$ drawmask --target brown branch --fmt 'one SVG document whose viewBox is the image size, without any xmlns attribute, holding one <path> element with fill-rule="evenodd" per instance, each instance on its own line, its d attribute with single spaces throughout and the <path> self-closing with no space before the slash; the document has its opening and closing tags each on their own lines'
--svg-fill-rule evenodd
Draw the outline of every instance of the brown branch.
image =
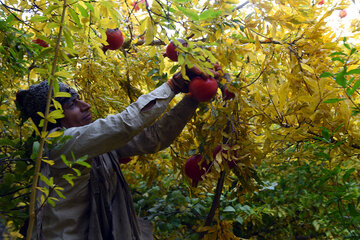
<svg viewBox="0 0 360 240">
<path fill-rule="evenodd" d="M 249 4 L 249 1 L 247 1 L 245 2 L 234 9 L 233 10 L 233 11 L 238 10 L 242 8 L 248 4 Z"/>
<path fill-rule="evenodd" d="M 204 226 L 210 226 L 212 222 L 216 212 L 216 209 L 219 207 L 220 203 L 220 199 L 223 187 L 226 174 L 225 170 L 220 172 L 220 176 L 218 179 L 217 186 L 215 192 L 215 193 L 211 207 L 211 208 L 205 222 Z M 201 239 L 205 236 L 206 232 L 206 231 L 202 232 L 201 231 L 200 238 Z"/>
<path fill-rule="evenodd" d="M 302 57 L 298 55 L 298 53 L 290 46 L 287 48 L 291 51 L 290 52 L 294 53 L 295 56 L 298 62 L 300 69 L 300 71 L 304 73 L 304 71 L 301 65 L 302 60 L 301 62 Z M 307 90 L 310 95 L 312 96 L 311 90 L 310 89 L 304 78 L 302 78 L 302 79 Z"/>
<path fill-rule="evenodd" d="M 10 10 L 20 12 L 25 12 L 21 10 L 13 7 L 11 7 L 5 4 L 1 1 L 0 0 L 1 5 L 2 5 L 8 10 Z"/>
<path fill-rule="evenodd" d="M 17 21 L 18 19 L 18 21 L 23 23 L 30 28 L 37 32 L 41 32 L 40 31 L 36 29 L 26 22 L 21 19 L 15 14 L 11 11 L 13 9 L 11 8 L 10 7 L 6 5 L 0 0 L 1 5 L 7 10 L 8 10 L 9 13 L 14 16 Z"/>
<path fill-rule="evenodd" d="M 31 239 L 35 221 L 36 213 L 35 209 L 36 199 L 36 189 L 38 184 L 40 168 L 41 167 L 42 157 L 46 137 L 41 136 L 40 145 L 39 150 L 35 164 L 34 178 L 33 181 L 30 199 L 29 212 L 29 225 L 27 231 L 27 240 Z M 52 69 L 50 77 L 49 88 L 48 92 L 46 105 L 45 112 L 44 126 L 43 127 L 42 132 L 47 132 L 48 118 L 52 96 L 53 86 L 53 79 L 55 75 L 58 56 L 59 54 L 60 43 L 63 29 L 63 25 L 64 23 L 67 4 L 66 0 L 63 0 L 64 5 L 63 6 L 63 10 L 62 12 L 60 25 L 56 43 L 55 48 L 54 58 L 52 64 Z"/>
</svg>

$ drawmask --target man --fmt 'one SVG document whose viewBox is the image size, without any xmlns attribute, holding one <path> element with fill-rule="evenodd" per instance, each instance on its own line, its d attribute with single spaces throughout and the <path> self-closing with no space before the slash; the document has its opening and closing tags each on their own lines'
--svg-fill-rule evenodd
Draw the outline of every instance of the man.
<svg viewBox="0 0 360 240">
<path fill-rule="evenodd" d="M 56 98 L 62 105 L 65 117 L 49 128 L 59 127 L 64 128 L 64 136 L 72 136 L 64 144 L 60 144 L 51 149 L 47 154 L 49 158 L 54 161 L 54 165 L 44 164 L 40 173 L 48 177 L 53 177 L 56 185 L 64 188 L 63 193 L 67 199 L 60 198 L 54 207 L 46 205 L 40 209 L 34 231 L 33 238 L 38 239 L 92 239 L 96 240 L 121 239 L 127 240 L 140 239 L 152 239 L 152 224 L 136 217 L 129 188 L 121 172 L 118 159 L 138 155 L 155 152 L 165 148 L 178 136 L 188 121 L 194 114 L 198 104 L 194 99 L 187 95 L 172 109 L 158 118 L 165 110 L 172 99 L 179 92 L 188 93 L 188 82 L 178 73 L 167 82 L 148 94 L 140 96 L 137 101 L 128 106 L 123 112 L 92 122 L 90 111 L 90 105 L 79 99 L 75 90 L 59 82 L 60 91 L 70 93 L 72 98 Z M 17 95 L 17 105 L 25 117 L 30 117 L 37 125 L 41 119 L 36 112 L 45 112 L 48 85 L 45 81 L 26 90 L 19 91 Z M 77 167 L 81 172 L 81 176 L 74 179 L 74 186 L 70 185 L 62 176 L 73 172 L 63 161 L 62 156 L 69 160 L 76 159 L 88 155 L 87 162 L 91 164 L 91 169 L 81 166 Z M 197 67 L 188 70 L 188 75 L 207 78 L 208 74 L 201 72 Z M 215 79 L 219 77 L 220 66 L 216 65 L 213 71 Z M 59 198 L 53 191 L 50 196 Z"/>
</svg>

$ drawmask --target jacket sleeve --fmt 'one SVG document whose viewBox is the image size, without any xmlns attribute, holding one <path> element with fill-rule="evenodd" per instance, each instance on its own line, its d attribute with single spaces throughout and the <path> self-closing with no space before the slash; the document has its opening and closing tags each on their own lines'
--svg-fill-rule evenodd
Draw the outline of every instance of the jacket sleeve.
<svg viewBox="0 0 360 240">
<path fill-rule="evenodd" d="M 58 168 L 66 167 L 60 157 L 61 155 L 65 156 L 67 160 L 72 160 L 72 154 L 77 159 L 88 154 L 88 160 L 101 154 L 120 148 L 136 136 L 145 128 L 152 124 L 166 109 L 169 103 L 175 95 L 168 85 L 165 83 L 148 94 L 140 96 L 137 101 L 131 104 L 121 113 L 114 115 L 110 115 L 104 119 L 99 119 L 85 126 L 69 128 L 64 131 L 64 136 L 70 136 L 72 137 L 63 144 L 60 144 L 51 150 L 48 156 L 56 163 L 51 167 Z"/>
<path fill-rule="evenodd" d="M 197 101 L 193 100 L 189 96 L 185 96 L 180 102 L 169 111 L 164 114 L 160 119 L 137 135 L 130 141 L 126 145 L 116 150 L 118 157 L 123 158 L 138 155 L 149 153 L 154 153 L 167 147 L 168 147 L 181 132 L 187 123 L 194 114 L 198 105 Z"/>
</svg>

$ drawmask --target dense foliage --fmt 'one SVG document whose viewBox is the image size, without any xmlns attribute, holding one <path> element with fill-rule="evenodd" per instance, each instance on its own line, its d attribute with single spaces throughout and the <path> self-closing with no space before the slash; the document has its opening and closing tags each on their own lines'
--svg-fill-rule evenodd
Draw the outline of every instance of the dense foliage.
<svg viewBox="0 0 360 240">
<path fill-rule="evenodd" d="M 210 102 L 201 103 L 196 113 L 182 133 L 170 147 L 156 154 L 134 157 L 123 169 L 134 193 L 135 204 L 139 214 L 154 221 L 154 239 L 360 239 L 360 195 L 359 176 L 360 136 L 359 121 L 360 105 L 358 89 L 360 85 L 359 46 L 360 20 L 351 21 L 350 32 L 339 34 L 326 22 L 330 17 L 337 16 L 340 28 L 350 19 L 338 14 L 356 1 L 273 0 L 251 0 L 242 4 L 235 0 L 218 1 L 160 0 L 149 1 L 79 0 L 0 1 L 0 144 L 0 230 L 5 239 L 21 238 L 20 229 L 29 215 L 30 194 L 36 164 L 44 142 L 52 142 L 45 131 L 22 118 L 14 103 L 17 90 L 46 79 L 55 83 L 64 82 L 77 89 L 83 99 L 92 105 L 92 115 L 97 118 L 121 111 L 138 97 L 163 83 L 179 70 L 185 73 L 185 66 L 197 66 L 205 70 L 212 63 L 218 62 L 224 68 L 217 96 Z M 184 173 L 184 162 L 193 154 L 202 154 L 211 168 L 195 188 Z M 103 51 L 107 28 L 120 28 L 126 41 L 120 49 Z M 188 45 L 179 47 L 178 63 L 171 61 L 164 54 L 167 43 L 178 38 L 187 39 Z M 62 198 L 61 190 L 48 179 L 43 179 L 49 187 L 38 189 L 43 192 L 43 200 L 55 205 L 57 200 L 48 198 L 49 191 L 56 191 Z M 227 152 L 213 157 L 213 150 L 220 144 Z M 236 95 L 233 99 L 223 99 L 225 88 Z M 45 121 L 55 121 L 61 114 L 45 115 Z M 231 158 L 236 160 L 236 167 L 230 168 L 226 161 Z M 51 164 L 51 159 L 42 159 L 44 164 Z M 170 105 L 175 104 L 182 96 L 177 96 Z M 78 172 L 74 168 L 74 176 L 67 176 L 70 181 Z M 36 39 L 44 40 L 42 47 Z M 57 137 L 62 133 L 55 133 L 50 137 Z"/>
</svg>

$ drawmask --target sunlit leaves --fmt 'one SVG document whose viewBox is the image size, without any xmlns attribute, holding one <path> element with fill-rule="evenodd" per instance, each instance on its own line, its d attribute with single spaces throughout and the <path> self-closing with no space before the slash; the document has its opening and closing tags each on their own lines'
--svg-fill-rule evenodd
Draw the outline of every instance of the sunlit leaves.
<svg viewBox="0 0 360 240">
<path fill-rule="evenodd" d="M 77 13 L 71 8 L 68 9 L 70 15 L 71 15 L 72 20 L 76 23 L 79 28 L 83 27 L 82 26 L 82 23 L 81 25 L 80 20 Z"/>
<path fill-rule="evenodd" d="M 178 6 L 177 8 L 185 15 L 189 17 L 192 20 L 199 20 L 199 17 L 196 11 L 191 9 L 183 8 L 185 7 Z"/>
<path fill-rule="evenodd" d="M 295 171 L 301 176 L 308 172 L 300 165 L 307 164 L 330 169 L 328 175 L 339 175 L 341 171 L 331 172 L 335 165 L 345 163 L 353 169 L 358 169 L 356 162 L 359 153 L 356 146 L 360 146 L 358 115 L 360 111 L 359 99 L 360 75 L 357 46 L 351 41 L 342 41 L 326 23 L 331 14 L 335 11 L 331 2 L 327 3 L 330 8 L 314 5 L 307 1 L 253 1 L 236 10 L 238 1 L 192 1 L 186 0 L 164 1 L 149 1 L 149 6 L 144 6 L 135 14 L 129 1 L 101 1 L 70 1 L 60 39 L 58 64 L 55 70 L 55 78 L 76 88 L 84 99 L 92 105 L 91 110 L 94 118 L 104 117 L 110 113 L 118 113 L 144 93 L 167 81 L 176 72 L 181 71 L 185 77 L 187 67 L 197 66 L 204 71 L 214 63 L 218 62 L 229 76 L 219 79 L 220 88 L 216 97 L 209 103 L 200 104 L 195 115 L 171 147 L 156 155 L 139 156 L 129 168 L 132 172 L 144 174 L 147 184 L 162 183 L 165 170 L 171 169 L 176 181 L 188 184 L 183 172 L 184 161 L 189 155 L 201 152 L 213 167 L 196 190 L 188 186 L 191 196 L 204 201 L 203 191 L 212 193 L 221 171 L 226 171 L 225 187 L 233 189 L 234 202 L 243 201 L 246 193 L 250 194 L 260 187 L 253 166 L 259 167 L 262 161 L 267 164 L 263 171 L 274 170 L 274 181 L 292 196 L 293 189 L 278 178 L 297 183 Z M 17 113 L 12 100 L 16 90 L 49 78 L 57 40 L 55 36 L 60 27 L 61 1 L 35 1 L 42 8 L 37 8 L 29 2 L 22 7 L 34 7 L 37 12 L 25 23 L 19 22 L 14 15 L 8 14 L 0 25 L 1 83 L 2 88 L 1 102 L 6 106 L 2 116 L 12 120 Z M 227 202 L 222 208 L 220 217 L 229 216 L 234 213 L 250 213 L 221 221 L 205 229 L 221 234 L 221 226 L 229 227 L 231 222 L 243 224 L 254 223 L 253 227 L 266 223 L 266 219 L 256 219 L 265 216 L 291 218 L 293 213 L 283 206 L 271 209 L 267 206 L 263 208 L 239 206 Z M 20 135 L 15 122 L 11 125 L 5 119 L 1 124 L 7 151 L 4 155 L 14 151 L 21 138 L 35 130 L 38 136 L 48 137 L 51 141 L 60 136 L 62 132 L 40 133 L 36 126 L 25 124 Z M 127 44 L 123 49 L 103 52 L 102 46 L 106 44 L 106 28 L 120 28 L 125 35 Z M 230 170 L 221 155 L 213 160 L 212 151 L 220 143 L 239 152 L 237 170 Z M 180 56 L 177 63 L 170 61 L 162 55 L 168 42 L 178 38 L 186 38 L 189 43 L 187 47 L 179 47 Z M 47 117 L 52 124 L 63 117 L 60 103 L 52 99 L 51 104 L 56 109 Z M 236 97 L 228 102 L 223 99 L 223 86 L 230 86 Z M 267 198 L 266 191 L 275 190 L 274 194 L 280 194 L 279 198 L 286 199 L 286 195 L 275 187 L 257 192 Z M 76 166 L 70 174 L 63 176 L 72 185 L 79 172 Z M 44 48 L 30 42 L 35 36 L 44 40 L 51 46 Z M 312 219 L 309 228 L 320 230 L 327 227 L 320 221 Z M 70 97 L 65 93 L 60 92 L 55 80 L 54 97 Z M 342 179 L 351 179 L 357 171 L 348 170 Z M 67 159 L 63 161 L 74 168 L 76 159 Z M 12 173 L 6 174 L 6 182 L 15 181 Z M 194 205 L 194 211 L 206 215 L 205 210 Z M 32 158 L 38 153 L 38 144 L 35 140 Z M 289 168 L 284 164 L 295 162 L 299 168 Z M 81 166 L 90 167 L 84 159 L 77 161 Z M 181 98 L 180 94 L 171 103 L 171 107 Z M 260 211 L 256 218 L 249 210 Z M 314 151 L 309 150 L 315 141 L 317 145 Z M 312 198 L 305 194 L 301 201 Z M 349 206 L 349 212 L 357 212 Z M 196 226 L 202 225 L 200 219 Z M 43 159 L 49 163 L 52 159 Z M 287 221 L 286 226 L 293 226 Z"/>
<path fill-rule="evenodd" d="M 33 16 L 31 19 L 31 21 L 35 23 L 39 22 L 43 22 L 49 19 L 45 16 Z"/>
</svg>

